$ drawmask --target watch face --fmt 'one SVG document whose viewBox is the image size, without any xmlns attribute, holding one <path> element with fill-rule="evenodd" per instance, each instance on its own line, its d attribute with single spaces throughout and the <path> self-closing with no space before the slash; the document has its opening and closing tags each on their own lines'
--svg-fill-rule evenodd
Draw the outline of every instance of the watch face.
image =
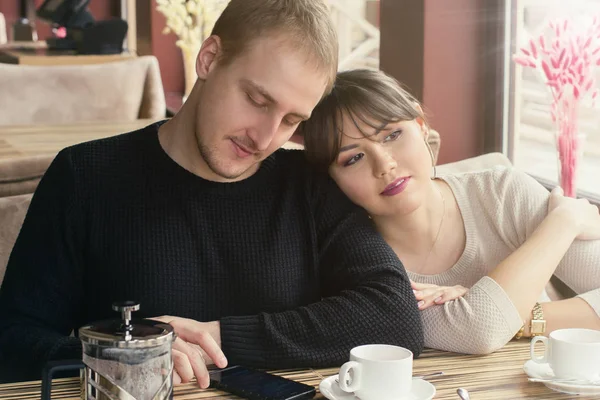
<svg viewBox="0 0 600 400">
<path fill-rule="evenodd" d="M 531 329 L 530 329 L 532 334 L 542 334 L 545 332 L 546 328 L 546 321 L 544 320 L 532 320 L 531 323 Z"/>
</svg>

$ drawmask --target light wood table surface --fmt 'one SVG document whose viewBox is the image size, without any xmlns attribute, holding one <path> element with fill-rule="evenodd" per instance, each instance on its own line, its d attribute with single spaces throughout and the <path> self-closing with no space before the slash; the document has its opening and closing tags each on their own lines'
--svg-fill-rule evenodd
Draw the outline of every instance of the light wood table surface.
<svg viewBox="0 0 600 400">
<path fill-rule="evenodd" d="M 47 155 L 54 156 L 62 149 L 71 145 L 92 140 L 111 136 L 136 130 L 146 126 L 154 121 L 146 119 L 121 122 L 100 122 L 76 123 L 60 125 L 49 125 L 45 124 L 31 125 L 0 126 L 0 160 L 27 157 Z M 288 141 L 283 147 L 290 148 L 301 148 L 301 146 Z"/>
<path fill-rule="evenodd" d="M 429 350 L 425 351 L 414 363 L 414 375 L 443 371 L 445 375 L 428 379 L 435 385 L 437 392 L 435 399 L 457 399 L 456 390 L 460 386 L 468 389 L 473 400 L 553 399 L 583 399 L 583 397 L 555 392 L 547 388 L 543 384 L 528 382 L 522 367 L 529 357 L 529 340 L 511 342 L 501 350 L 486 356 L 472 356 Z M 0 385 L 0 400 L 31 400 L 40 398 L 40 381 Z M 184 400 L 201 399 L 206 400 L 239 398 L 213 389 L 201 390 L 193 383 L 175 386 L 174 400 Z M 337 374 L 338 368 L 316 369 L 275 371 L 279 375 L 317 387 L 322 379 Z M 79 399 L 79 379 L 72 378 L 54 380 L 53 399 L 74 400 Z M 316 399 L 325 399 L 321 394 L 317 394 Z"/>
</svg>

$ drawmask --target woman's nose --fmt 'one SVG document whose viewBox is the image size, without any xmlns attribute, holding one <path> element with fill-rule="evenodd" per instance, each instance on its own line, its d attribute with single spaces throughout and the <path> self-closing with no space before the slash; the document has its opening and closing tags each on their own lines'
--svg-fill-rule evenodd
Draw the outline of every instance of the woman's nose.
<svg viewBox="0 0 600 400">
<path fill-rule="evenodd" d="M 394 158 L 388 152 L 382 151 L 376 158 L 375 176 L 379 178 L 384 176 L 388 174 L 396 168 L 397 164 Z"/>
</svg>

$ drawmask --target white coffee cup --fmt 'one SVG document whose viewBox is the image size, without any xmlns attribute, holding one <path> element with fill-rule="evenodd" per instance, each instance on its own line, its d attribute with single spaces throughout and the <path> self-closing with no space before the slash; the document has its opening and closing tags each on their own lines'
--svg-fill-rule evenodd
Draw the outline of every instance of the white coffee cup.
<svg viewBox="0 0 600 400">
<path fill-rule="evenodd" d="M 572 379 L 595 380 L 600 379 L 600 331 L 587 329 L 562 329 L 551 332 L 548 338 L 543 336 L 537 336 L 532 339 L 530 346 L 530 354 L 533 361 L 540 364 L 548 363 L 557 378 L 564 379 Z M 537 342 L 543 342 L 545 346 L 544 356 L 535 356 L 534 347 Z"/>
<path fill-rule="evenodd" d="M 346 392 L 352 392 L 362 400 L 396 400 L 401 399 L 410 393 L 412 384 L 412 373 L 413 353 L 409 350 L 398 346 L 373 344 L 354 347 L 350 353 L 350 361 L 342 365 L 339 375 L 339 387 Z"/>
</svg>

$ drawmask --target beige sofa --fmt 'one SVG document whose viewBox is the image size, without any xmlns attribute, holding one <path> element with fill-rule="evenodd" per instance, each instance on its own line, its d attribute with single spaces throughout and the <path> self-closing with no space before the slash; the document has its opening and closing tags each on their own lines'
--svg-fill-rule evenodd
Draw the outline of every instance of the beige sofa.
<svg viewBox="0 0 600 400">
<path fill-rule="evenodd" d="M 9 256 L 24 219 L 31 200 L 32 194 L 26 194 L 22 195 L 0 198 L 0 285 L 3 279 L 8 261 Z"/>
<path fill-rule="evenodd" d="M 0 125 L 41 124 L 52 124 L 107 120 L 114 121 L 124 121 L 142 118 L 159 119 L 166 115 L 166 103 L 157 59 L 153 56 L 144 56 L 109 63 L 82 65 L 22 65 L 0 64 Z"/>
<path fill-rule="evenodd" d="M 42 155 L 38 156 L 33 156 L 25 158 L 7 159 L 0 159 L 0 198 L 30 193 L 34 192 L 41 178 L 52 161 L 54 157 L 53 155 Z"/>
</svg>

